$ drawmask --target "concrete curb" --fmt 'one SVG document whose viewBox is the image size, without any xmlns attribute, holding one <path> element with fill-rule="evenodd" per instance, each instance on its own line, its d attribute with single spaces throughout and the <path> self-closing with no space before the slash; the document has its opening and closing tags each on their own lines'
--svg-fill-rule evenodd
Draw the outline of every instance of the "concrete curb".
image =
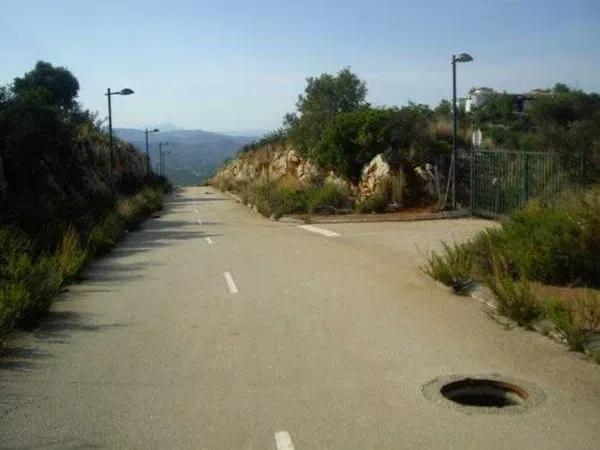
<svg viewBox="0 0 600 450">
<path fill-rule="evenodd" d="M 518 328 L 519 324 L 511 319 L 499 313 L 497 303 L 491 291 L 486 287 L 478 283 L 468 294 L 463 297 L 469 297 L 481 303 L 483 311 L 494 321 L 508 329 Z M 552 322 L 547 319 L 541 319 L 532 323 L 530 329 L 539 333 L 551 339 L 565 347 L 570 351 L 566 337 Z M 591 356 L 595 353 L 600 351 L 600 333 L 589 333 L 585 338 L 583 355 Z M 450 292 L 454 295 L 461 296 L 450 287 L 436 280 L 433 280 L 437 285 Z"/>
<path fill-rule="evenodd" d="M 309 216 L 311 223 L 326 224 L 359 223 L 372 223 L 395 222 L 407 222 L 433 220 L 454 219 L 470 217 L 470 212 L 464 209 L 455 211 L 445 211 L 429 213 L 418 213 L 404 217 L 388 217 L 384 214 L 374 214 L 363 217 L 358 217 L 351 215 L 337 215 L 325 216 L 313 215 Z M 284 217 L 304 223 L 303 221 L 292 216 L 282 216 Z"/>
<path fill-rule="evenodd" d="M 310 223 L 328 224 L 355 223 L 397 222 L 406 222 L 432 220 L 454 219 L 470 217 L 470 212 L 466 208 L 454 211 L 447 211 L 420 213 L 405 217 L 400 217 L 390 218 L 383 214 L 374 214 L 364 217 L 358 217 L 351 215 L 335 215 L 329 216 L 309 215 Z M 275 220 L 273 216 L 267 219 L 277 222 L 297 224 L 309 223 L 294 216 L 285 215 Z M 244 203 L 238 195 L 230 191 L 221 191 L 213 187 L 214 189 L 231 198 L 238 203 L 243 205 L 255 212 L 266 218 L 261 214 L 251 205 Z"/>
</svg>

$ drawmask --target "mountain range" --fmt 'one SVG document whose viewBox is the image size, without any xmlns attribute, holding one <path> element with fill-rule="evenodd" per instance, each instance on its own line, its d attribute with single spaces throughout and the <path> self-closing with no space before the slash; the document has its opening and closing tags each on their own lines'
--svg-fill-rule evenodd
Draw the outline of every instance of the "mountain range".
<svg viewBox="0 0 600 450">
<path fill-rule="evenodd" d="M 166 123 L 155 127 L 148 127 L 152 129 L 157 128 L 164 131 L 149 134 L 149 152 L 153 170 L 157 171 L 157 164 L 159 160 L 159 142 L 168 143 L 162 145 L 166 153 L 165 163 L 166 175 L 176 185 L 196 185 L 212 175 L 225 160 L 232 157 L 243 146 L 259 139 L 261 135 L 229 135 L 201 130 L 189 130 L 181 129 L 174 125 Z M 118 128 L 114 130 L 117 137 L 124 141 L 131 143 L 141 151 L 145 153 L 145 135 L 144 130 L 129 128 Z"/>
</svg>

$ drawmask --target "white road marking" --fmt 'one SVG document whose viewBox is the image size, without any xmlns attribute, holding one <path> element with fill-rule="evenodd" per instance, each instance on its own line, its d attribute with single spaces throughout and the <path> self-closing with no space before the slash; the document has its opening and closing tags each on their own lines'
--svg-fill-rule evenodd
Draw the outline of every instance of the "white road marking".
<svg viewBox="0 0 600 450">
<path fill-rule="evenodd" d="M 277 450 L 294 450 L 294 447 L 291 438 L 290 434 L 286 431 L 280 431 L 275 433 L 275 438 Z"/>
<path fill-rule="evenodd" d="M 305 229 L 305 230 L 320 234 L 329 237 L 338 237 L 339 235 L 338 233 L 325 229 L 317 227 L 310 225 L 300 225 L 299 228 Z"/>
<path fill-rule="evenodd" d="M 224 275 L 225 278 L 228 286 L 231 293 L 234 294 L 239 292 L 237 288 L 230 272 L 225 272 Z"/>
<path fill-rule="evenodd" d="M 208 244 L 210 245 L 214 244 L 213 243 L 210 237 L 206 237 L 205 239 Z"/>
</svg>

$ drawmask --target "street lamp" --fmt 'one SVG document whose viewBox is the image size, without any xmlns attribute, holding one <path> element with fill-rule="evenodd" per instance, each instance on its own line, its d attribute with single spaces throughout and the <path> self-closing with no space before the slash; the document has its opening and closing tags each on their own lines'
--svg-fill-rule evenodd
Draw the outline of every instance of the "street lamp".
<svg viewBox="0 0 600 450">
<path fill-rule="evenodd" d="M 110 152 L 109 175 L 109 182 L 112 194 L 113 190 L 113 145 L 112 122 L 112 118 L 111 97 L 114 95 L 130 95 L 134 93 L 134 91 L 128 88 L 121 89 L 121 90 L 113 93 L 109 87 L 106 93 L 108 100 L 109 127 L 109 140 Z"/>
<path fill-rule="evenodd" d="M 166 173 L 165 166 L 165 162 L 164 158 L 165 154 L 162 149 L 163 146 L 168 146 L 170 142 L 159 142 L 159 174 L 160 176 L 164 176 L 165 171 Z"/>
<path fill-rule="evenodd" d="M 458 115 L 456 93 L 456 63 L 460 61 L 460 63 L 473 61 L 473 57 L 466 53 L 462 53 L 458 55 L 452 55 L 453 92 L 453 149 L 451 162 L 452 180 L 452 208 L 456 210 L 456 178 L 457 144 L 458 146 L 457 139 Z"/>
<path fill-rule="evenodd" d="M 161 131 L 157 128 L 150 130 L 149 131 L 146 127 L 145 132 L 145 145 L 147 161 L 147 171 L 146 175 L 149 176 L 150 172 L 150 161 L 149 150 L 148 135 L 151 133 L 156 133 Z"/>
</svg>

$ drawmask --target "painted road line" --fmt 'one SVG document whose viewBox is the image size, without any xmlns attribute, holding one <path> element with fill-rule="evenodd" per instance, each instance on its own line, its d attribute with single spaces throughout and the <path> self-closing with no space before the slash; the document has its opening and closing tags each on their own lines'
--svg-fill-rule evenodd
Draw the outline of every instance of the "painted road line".
<svg viewBox="0 0 600 450">
<path fill-rule="evenodd" d="M 213 244 L 213 242 L 210 237 L 206 237 L 205 239 L 208 244 L 211 245 Z"/>
<path fill-rule="evenodd" d="M 225 278 L 230 291 L 233 294 L 235 294 L 239 292 L 231 275 L 230 272 L 225 272 L 224 275 Z"/>
<path fill-rule="evenodd" d="M 286 431 L 280 431 L 275 433 L 275 438 L 277 450 L 294 450 L 294 447 L 291 438 L 290 434 Z"/>
<path fill-rule="evenodd" d="M 339 235 L 338 233 L 325 229 L 317 227 L 310 225 L 300 225 L 299 228 L 305 229 L 305 230 L 320 234 L 329 237 L 338 237 Z"/>
</svg>

